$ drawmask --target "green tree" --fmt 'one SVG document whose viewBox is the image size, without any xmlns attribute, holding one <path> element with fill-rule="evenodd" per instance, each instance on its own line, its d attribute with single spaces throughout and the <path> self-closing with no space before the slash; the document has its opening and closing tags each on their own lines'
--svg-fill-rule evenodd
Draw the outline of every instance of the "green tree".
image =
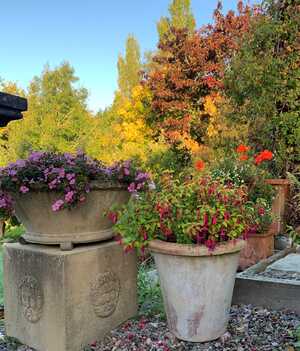
<svg viewBox="0 0 300 351">
<path fill-rule="evenodd" d="M 285 176 L 286 171 L 292 171 L 300 162 L 300 48 L 299 44 L 300 22 L 300 8 L 296 1 L 284 0 L 269 0 L 263 2 L 263 13 L 256 18 L 249 32 L 249 37 L 244 41 L 240 51 L 235 57 L 226 76 L 226 91 L 233 104 L 233 112 L 230 117 L 235 121 L 241 121 L 249 125 L 249 138 L 251 143 L 256 150 L 271 149 L 275 155 L 272 171 L 277 176 Z"/>
<path fill-rule="evenodd" d="M 126 42 L 125 56 L 123 57 L 120 53 L 118 60 L 118 92 L 122 97 L 130 97 L 133 88 L 137 86 L 140 82 L 141 78 L 141 71 L 142 67 L 141 60 L 140 48 L 137 40 L 133 35 L 129 35 Z"/>
<path fill-rule="evenodd" d="M 173 0 L 169 6 L 169 17 L 162 17 L 157 24 L 157 28 L 160 40 L 165 37 L 171 36 L 171 28 L 174 27 L 177 29 L 182 29 L 186 28 L 191 34 L 195 30 L 196 22 L 191 8 L 191 4 L 190 0 Z"/>
<path fill-rule="evenodd" d="M 94 123 L 94 120 L 88 111 L 86 105 L 87 93 L 86 89 L 77 86 L 78 78 L 74 75 L 74 70 L 68 63 L 64 63 L 54 69 L 50 69 L 47 65 L 40 77 L 35 77 L 30 84 L 27 95 L 29 106 L 29 110 L 24 115 L 24 119 L 9 124 L 7 128 L 8 132 L 8 138 L 2 158 L 7 162 L 26 156 L 30 150 L 46 150 L 66 152 L 74 152 L 78 149 L 85 149 L 86 142 Z"/>
</svg>

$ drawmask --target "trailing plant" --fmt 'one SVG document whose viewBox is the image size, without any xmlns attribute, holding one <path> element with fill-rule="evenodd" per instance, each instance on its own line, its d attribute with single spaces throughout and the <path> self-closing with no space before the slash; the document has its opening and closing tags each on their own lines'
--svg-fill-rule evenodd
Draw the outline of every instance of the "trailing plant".
<svg viewBox="0 0 300 351">
<path fill-rule="evenodd" d="M 119 162 L 110 167 L 106 167 L 99 161 L 90 158 L 82 152 L 73 155 L 68 153 L 63 154 L 48 152 L 34 152 L 26 159 L 22 159 L 10 164 L 6 167 L 0 169 L 0 203 L 1 207 L 0 218 L 5 219 L 13 213 L 13 203 L 12 198 L 16 195 L 21 196 L 35 190 L 56 192 L 62 196 L 52 204 L 53 211 L 57 211 L 67 208 L 71 208 L 85 201 L 87 193 L 89 193 L 92 187 L 93 181 L 100 181 L 106 183 L 117 183 L 121 186 L 127 188 L 129 192 L 136 192 L 142 190 L 148 183 L 149 179 L 149 175 L 137 169 L 135 165 L 130 161 Z"/>
</svg>

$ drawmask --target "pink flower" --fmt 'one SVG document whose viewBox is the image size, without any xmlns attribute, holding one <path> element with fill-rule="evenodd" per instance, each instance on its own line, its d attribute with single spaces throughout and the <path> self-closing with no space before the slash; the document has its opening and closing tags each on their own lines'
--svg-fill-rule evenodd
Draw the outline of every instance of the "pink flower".
<svg viewBox="0 0 300 351">
<path fill-rule="evenodd" d="M 64 205 L 64 201 L 60 199 L 61 200 L 57 200 L 52 206 L 52 210 L 55 212 L 59 211 L 63 206 Z"/>
<path fill-rule="evenodd" d="M 118 218 L 117 213 L 112 211 L 110 213 L 109 211 L 108 217 L 111 222 L 115 224 L 117 222 Z"/>
<path fill-rule="evenodd" d="M 216 242 L 214 240 L 210 239 L 206 240 L 205 243 L 206 247 L 210 250 L 208 251 L 212 251 L 214 250 L 216 246 Z"/>
<path fill-rule="evenodd" d="M 75 192 L 73 191 L 69 191 L 65 196 L 65 200 L 67 203 L 71 203 L 73 200 L 73 199 Z"/>
<path fill-rule="evenodd" d="M 19 190 L 21 193 L 27 193 L 29 190 L 29 188 L 24 185 L 22 185 Z"/>
<path fill-rule="evenodd" d="M 225 212 L 224 215 L 224 220 L 229 220 L 230 218 L 230 213 L 229 212 Z"/>
<path fill-rule="evenodd" d="M 217 223 L 217 217 L 215 214 L 212 218 L 212 225 L 216 225 Z"/>
<path fill-rule="evenodd" d="M 136 184 L 132 183 L 128 186 L 128 191 L 131 193 L 135 191 L 136 189 L 135 190 L 135 185 Z"/>
<path fill-rule="evenodd" d="M 261 206 L 258 210 L 259 215 L 263 216 L 265 213 L 265 209 L 262 207 Z"/>
</svg>

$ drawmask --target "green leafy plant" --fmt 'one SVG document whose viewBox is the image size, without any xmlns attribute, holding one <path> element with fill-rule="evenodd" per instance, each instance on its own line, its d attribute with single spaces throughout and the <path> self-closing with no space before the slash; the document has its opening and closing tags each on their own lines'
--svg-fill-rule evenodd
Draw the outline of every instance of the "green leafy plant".
<svg viewBox="0 0 300 351">
<path fill-rule="evenodd" d="M 159 314 L 164 315 L 164 311 L 162 298 L 161 291 L 157 275 L 156 274 L 154 263 L 152 257 L 150 257 L 145 261 L 144 261 L 139 265 L 138 272 L 138 282 L 137 280 L 138 296 L 139 310 L 140 314 L 145 316 L 151 314 Z"/>
<path fill-rule="evenodd" d="M 255 221 L 260 215 L 254 204 L 248 201 L 247 190 L 246 186 L 236 186 L 220 179 L 214 179 L 210 177 L 196 174 L 195 176 L 186 178 L 180 177 L 176 179 L 166 175 L 156 189 L 142 194 L 130 200 L 128 204 L 120 210 L 114 209 L 109 216 L 114 219 L 115 224 L 114 229 L 127 249 L 137 248 L 142 249 L 147 245 L 149 241 L 155 239 L 184 244 L 190 244 L 205 245 L 209 250 L 213 250 L 217 244 L 231 240 L 249 237 L 252 231 L 256 231 L 256 225 Z"/>
<path fill-rule="evenodd" d="M 295 228 L 299 227 L 300 225 L 300 168 L 295 170 L 293 173 L 287 173 L 287 177 L 290 182 L 290 195 L 287 206 L 287 223 L 291 226 Z"/>
<path fill-rule="evenodd" d="M 271 212 L 272 203 L 275 193 L 274 189 L 271 185 L 267 184 L 266 179 L 270 178 L 270 174 L 263 165 L 266 161 L 270 161 L 273 157 L 273 155 L 269 150 L 265 150 L 257 154 L 253 154 L 252 150 L 247 145 L 239 145 L 237 148 L 235 153 L 231 153 L 216 161 L 211 167 L 212 176 L 217 179 L 222 177 L 226 182 L 230 182 L 236 186 L 246 186 L 249 200 L 254 204 L 252 211 L 258 211 L 260 215 L 256 217 L 255 222 L 258 233 L 261 233 L 269 227 L 273 220 Z"/>
</svg>

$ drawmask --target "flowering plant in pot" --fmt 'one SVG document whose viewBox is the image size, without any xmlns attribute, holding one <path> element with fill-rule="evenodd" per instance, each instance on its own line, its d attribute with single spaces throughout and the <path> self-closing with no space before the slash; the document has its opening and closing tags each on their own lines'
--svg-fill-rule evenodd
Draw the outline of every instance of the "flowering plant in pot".
<svg viewBox="0 0 300 351">
<path fill-rule="evenodd" d="M 50 152 L 34 152 L 26 159 L 18 161 L 0 169 L 0 195 L 1 213 L 3 217 L 10 215 L 15 210 L 16 215 L 26 228 L 25 240 L 38 243 L 55 244 L 98 241 L 112 237 L 111 222 L 102 215 L 114 203 L 126 203 L 129 198 L 129 192 L 141 190 L 145 187 L 149 179 L 148 174 L 139 171 L 132 162 L 128 161 L 118 163 L 111 167 L 107 167 L 99 161 L 92 159 L 80 152 L 75 155 L 69 154 L 58 154 Z"/>
<path fill-rule="evenodd" d="M 273 154 L 269 150 L 265 150 L 255 155 L 247 145 L 239 145 L 234 153 L 216 162 L 212 167 L 212 176 L 217 178 L 221 177 L 237 186 L 247 186 L 248 196 L 249 200 L 255 205 L 252 208 L 253 225 L 249 233 L 249 239 L 246 246 L 241 252 L 239 265 L 240 269 L 244 269 L 273 254 L 274 250 L 274 236 L 275 232 L 274 215 L 272 212 L 272 206 L 275 193 L 274 189 L 267 181 L 271 176 L 264 165 L 273 158 Z"/>
<path fill-rule="evenodd" d="M 246 186 L 236 186 L 224 182 L 220 179 L 216 180 L 207 175 L 175 179 L 167 176 L 163 179 L 161 184 L 157 184 L 155 190 L 149 191 L 131 199 L 128 204 L 118 211 L 110 212 L 115 224 L 114 229 L 120 236 L 120 240 L 128 249 L 149 247 L 154 256 L 160 278 L 162 293 L 170 330 L 180 339 L 198 342 L 202 342 L 215 339 L 221 336 L 226 330 L 239 255 L 249 231 L 253 223 L 252 204 L 248 200 Z"/>
</svg>

